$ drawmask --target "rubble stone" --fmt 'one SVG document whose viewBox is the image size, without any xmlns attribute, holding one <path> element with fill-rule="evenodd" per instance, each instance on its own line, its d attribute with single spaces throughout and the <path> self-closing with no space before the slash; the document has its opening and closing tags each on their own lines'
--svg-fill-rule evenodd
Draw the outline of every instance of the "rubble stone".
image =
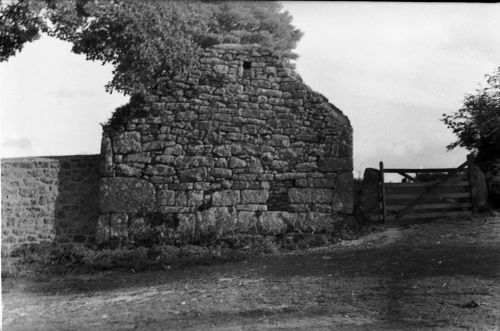
<svg viewBox="0 0 500 331">
<path fill-rule="evenodd" d="M 111 224 L 111 215 L 127 213 L 129 228 L 129 240 L 134 237 L 134 231 L 160 231 L 160 226 L 144 215 L 157 212 L 170 220 L 168 224 L 175 224 L 169 240 L 195 241 L 207 236 L 222 236 L 234 233 L 276 235 L 292 231 L 328 231 L 340 218 L 339 213 L 352 213 L 352 129 L 346 116 L 324 97 L 310 89 L 293 70 L 293 66 L 287 59 L 273 55 L 269 49 L 256 45 L 226 45 L 208 47 L 200 60 L 200 66 L 190 73 L 171 79 L 169 85 L 172 89 L 157 87 L 142 107 L 119 128 L 109 125 L 104 127 L 102 148 L 104 176 L 102 183 L 103 201 L 110 204 L 101 208 L 102 221 Z M 109 238 L 112 231 L 103 231 L 99 238 Z M 137 193 L 117 193 L 132 189 L 138 184 Z M 244 62 L 250 62 L 251 69 L 242 68 Z"/>
</svg>

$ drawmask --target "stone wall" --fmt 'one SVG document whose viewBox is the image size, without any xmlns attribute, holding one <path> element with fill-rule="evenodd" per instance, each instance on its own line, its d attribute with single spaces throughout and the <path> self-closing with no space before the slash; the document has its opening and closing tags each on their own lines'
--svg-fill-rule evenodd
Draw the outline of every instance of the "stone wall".
<svg viewBox="0 0 500 331">
<path fill-rule="evenodd" d="M 352 131 L 348 118 L 325 98 L 304 84 L 289 62 L 269 50 L 256 46 L 220 45 L 206 51 L 199 68 L 165 83 L 145 101 L 134 101 L 116 112 L 109 125 L 104 127 L 102 146 L 103 162 L 99 221 L 97 231 L 98 241 L 118 240 L 122 242 L 134 242 L 155 234 L 157 240 L 194 242 L 205 236 L 223 236 L 238 233 L 275 235 L 295 231 L 319 232 L 332 230 L 344 214 L 352 213 Z"/>
<path fill-rule="evenodd" d="M 100 155 L 95 155 L 77 156 L 35 157 L 1 159 L 1 196 L 2 252 L 5 256 L 12 248 L 24 244 L 34 244 L 44 242 L 54 242 L 63 243 L 67 242 L 88 243 L 95 241 L 95 231 L 98 215 L 98 199 L 100 176 L 99 169 Z"/>
<path fill-rule="evenodd" d="M 362 181 L 359 184 L 357 195 L 357 203 L 355 207 L 355 214 L 358 222 L 363 223 L 378 223 L 383 221 L 382 216 L 382 210 L 380 204 L 380 172 L 378 169 L 370 168 L 366 168 L 364 172 Z"/>
</svg>

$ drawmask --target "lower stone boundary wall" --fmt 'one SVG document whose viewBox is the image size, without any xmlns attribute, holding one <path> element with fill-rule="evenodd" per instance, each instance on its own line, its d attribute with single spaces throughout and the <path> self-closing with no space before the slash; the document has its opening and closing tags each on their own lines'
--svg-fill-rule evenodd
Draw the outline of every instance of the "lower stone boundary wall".
<svg viewBox="0 0 500 331">
<path fill-rule="evenodd" d="M 100 178 L 100 155 L 77 155 L 75 156 L 60 156 L 7 158 L 1 160 L 1 199 L 2 255 L 6 256 L 15 248 L 25 244 L 39 244 L 45 242 L 68 243 L 72 242 L 81 243 L 94 243 L 96 227 L 99 215 L 98 206 Z"/>
</svg>

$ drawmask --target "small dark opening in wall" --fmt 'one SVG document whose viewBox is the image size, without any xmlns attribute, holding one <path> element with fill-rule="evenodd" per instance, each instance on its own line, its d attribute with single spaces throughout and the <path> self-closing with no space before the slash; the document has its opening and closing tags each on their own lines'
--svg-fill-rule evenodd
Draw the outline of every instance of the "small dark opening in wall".
<svg viewBox="0 0 500 331">
<path fill-rule="evenodd" d="M 247 61 L 243 61 L 243 69 L 247 70 L 250 69 L 251 69 L 251 62 Z"/>
<path fill-rule="evenodd" d="M 268 207 L 268 211 L 290 211 L 290 209 L 288 197 L 288 193 L 289 189 L 293 187 L 293 181 L 281 181 L 277 182 L 271 182 L 270 187 L 269 198 L 267 202 Z"/>
</svg>

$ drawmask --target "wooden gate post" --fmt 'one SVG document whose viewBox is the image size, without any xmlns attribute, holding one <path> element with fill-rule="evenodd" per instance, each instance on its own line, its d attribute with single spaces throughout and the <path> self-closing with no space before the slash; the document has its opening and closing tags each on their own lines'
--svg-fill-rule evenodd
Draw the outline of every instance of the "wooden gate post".
<svg viewBox="0 0 500 331">
<path fill-rule="evenodd" d="M 381 160 L 379 164 L 380 168 L 380 197 L 382 210 L 383 222 L 386 223 L 386 212 L 385 193 L 385 187 L 384 182 L 385 184 L 384 173 L 384 166 L 382 161 Z"/>
</svg>

